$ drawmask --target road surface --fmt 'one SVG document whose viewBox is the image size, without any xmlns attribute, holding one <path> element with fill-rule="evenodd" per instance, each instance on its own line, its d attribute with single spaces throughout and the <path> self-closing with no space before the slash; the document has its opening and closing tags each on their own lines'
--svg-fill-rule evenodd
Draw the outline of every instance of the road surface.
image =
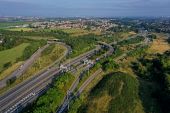
<svg viewBox="0 0 170 113">
<path fill-rule="evenodd" d="M 61 107 L 58 109 L 57 113 L 61 113 L 65 111 L 64 110 L 68 107 L 70 101 L 71 101 L 80 95 L 85 89 L 92 81 L 92 79 L 93 81 L 95 77 L 96 78 L 102 71 L 102 69 L 100 69 L 98 70 L 85 81 L 78 90 L 76 94 L 74 95 L 68 95 L 68 97 L 65 97 L 65 100 Z"/>
<path fill-rule="evenodd" d="M 18 105 L 18 101 L 19 102 L 29 95 L 34 92 L 35 96 L 39 95 L 40 92 L 44 87 L 41 86 L 45 86 L 50 83 L 55 76 L 56 75 L 60 74 L 61 70 L 57 67 L 53 67 L 49 69 L 42 72 L 38 74 L 32 78 L 23 82 L 7 92 L 0 96 L 0 112 L 4 113 L 5 112 L 7 111 L 7 113 L 12 111 L 16 109 Z M 101 49 L 99 48 L 95 49 L 94 49 L 89 52 L 86 53 L 78 57 L 77 57 L 66 63 L 63 64 L 67 67 L 82 61 L 84 59 L 94 54 L 96 50 Z M 30 102 L 28 98 L 27 101 L 23 101 L 20 103 L 19 104 L 21 107 L 21 105 L 24 106 Z"/>
<path fill-rule="evenodd" d="M 84 90 L 92 81 L 96 76 L 102 72 L 102 69 L 100 69 L 98 70 L 85 81 L 78 90 L 75 95 L 72 95 L 73 92 L 76 88 L 79 82 L 79 78 L 76 79 L 69 90 L 68 91 L 67 95 L 66 95 L 62 104 L 58 110 L 57 109 L 57 113 L 61 113 L 65 111 L 65 110 L 68 106 L 70 101 L 71 101 L 80 95 Z M 126 39 L 124 39 L 122 40 L 121 40 L 117 42 L 115 42 L 108 44 L 104 42 L 99 41 L 98 43 L 106 46 L 109 47 L 109 51 L 103 56 L 103 55 L 99 57 L 99 59 L 103 58 L 103 57 L 111 55 L 114 51 L 114 49 L 111 45 L 115 44 L 116 45 L 117 43 L 122 41 L 124 40 Z M 133 39 L 131 38 L 136 38 L 136 36 L 132 36 L 134 37 L 131 37 L 127 39 L 126 40 Z M 127 54 L 124 54 L 120 57 L 125 57 L 123 56 Z"/>
<path fill-rule="evenodd" d="M 59 75 L 62 70 L 57 67 L 52 67 L 52 68 L 45 70 L 42 72 L 38 74 L 32 78 L 28 80 L 27 80 L 13 88 L 7 92 L 0 96 L 0 112 L 6 112 L 8 113 L 16 111 L 16 109 L 19 110 L 19 111 L 30 102 L 30 100 L 34 100 L 37 99 L 33 97 L 38 97 L 41 93 L 41 92 L 52 80 L 55 76 L 55 75 Z M 64 63 L 62 64 L 66 67 L 69 67 L 74 64 L 76 64 L 84 59 L 89 57 L 95 54 L 95 51 L 97 51 L 102 48 L 99 45 L 97 48 L 90 51 L 81 55 L 80 56 L 67 61 Z M 77 94 L 78 96 L 91 81 L 96 75 L 95 75 L 91 77 L 93 78 L 89 77 L 87 81 L 86 80 L 82 87 L 81 86 L 79 90 Z M 16 108 L 22 108 L 20 109 L 18 109 Z"/>
<path fill-rule="evenodd" d="M 97 71 L 85 81 L 82 85 L 78 90 L 76 94 L 77 95 L 72 95 L 73 91 L 74 92 L 78 85 L 80 80 L 80 77 L 81 75 L 78 77 L 77 78 L 73 83 L 69 90 L 66 92 L 68 92 L 66 96 L 65 96 L 63 101 L 62 104 L 57 111 L 57 113 L 62 113 L 66 108 L 69 104 L 69 102 L 81 94 L 84 89 L 89 85 L 87 84 L 90 84 L 93 79 L 100 73 L 102 72 L 102 69 L 100 69 Z M 114 52 L 114 48 L 110 45 L 104 42 L 97 42 L 100 44 L 105 46 L 109 48 L 109 51 L 99 57 L 98 58 L 98 59 L 102 59 L 102 58 L 110 55 Z M 88 70 L 90 69 L 90 65 L 87 65 L 84 70 Z M 93 61 L 95 65 L 95 63 L 97 62 Z"/>
<path fill-rule="evenodd" d="M 23 64 L 15 71 L 13 73 L 2 80 L 0 82 L 0 88 L 2 88 L 6 86 L 6 84 L 7 80 L 8 80 L 14 77 L 18 78 L 20 76 L 30 67 L 37 58 L 39 58 L 42 52 L 43 51 L 50 45 L 48 44 L 43 47 L 38 49 L 29 59 L 24 62 L 24 64 Z"/>
</svg>

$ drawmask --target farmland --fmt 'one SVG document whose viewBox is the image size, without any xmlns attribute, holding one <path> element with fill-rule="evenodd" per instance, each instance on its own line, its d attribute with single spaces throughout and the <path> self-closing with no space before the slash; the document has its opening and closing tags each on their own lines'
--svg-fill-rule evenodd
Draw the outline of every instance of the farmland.
<svg viewBox="0 0 170 113">
<path fill-rule="evenodd" d="M 79 36 L 91 34 L 99 35 L 102 33 L 99 31 L 90 31 L 82 29 L 64 29 L 61 31 L 63 31 L 71 35 L 72 36 Z"/>
<path fill-rule="evenodd" d="M 13 26 L 17 26 L 25 24 L 29 24 L 33 22 L 0 22 L 0 28 L 5 28 Z"/>
<path fill-rule="evenodd" d="M 24 32 L 28 31 L 32 31 L 34 29 L 28 28 L 10 28 L 5 30 L 16 31 L 26 31 Z"/>
</svg>

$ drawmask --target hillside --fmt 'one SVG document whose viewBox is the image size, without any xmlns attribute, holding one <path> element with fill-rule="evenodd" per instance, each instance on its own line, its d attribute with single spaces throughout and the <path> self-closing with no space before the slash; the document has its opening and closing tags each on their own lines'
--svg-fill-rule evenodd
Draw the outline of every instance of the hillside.
<svg viewBox="0 0 170 113">
<path fill-rule="evenodd" d="M 109 74 L 104 77 L 92 90 L 89 95 L 87 101 L 79 108 L 78 112 L 81 113 L 123 113 L 132 113 L 141 112 L 142 108 L 140 106 L 138 92 L 138 87 L 139 85 L 137 80 L 131 76 L 124 73 L 118 72 L 110 74 Z"/>
</svg>

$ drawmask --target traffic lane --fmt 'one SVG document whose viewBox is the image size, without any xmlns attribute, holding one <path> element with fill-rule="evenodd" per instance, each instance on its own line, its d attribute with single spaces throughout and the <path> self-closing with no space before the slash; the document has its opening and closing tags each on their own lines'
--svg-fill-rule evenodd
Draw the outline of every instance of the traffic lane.
<svg viewBox="0 0 170 113">
<path fill-rule="evenodd" d="M 15 103 L 10 105 L 14 105 L 19 99 L 20 101 L 20 98 L 12 103 Z M 59 73 L 59 71 L 56 72 L 56 71 L 51 74 L 54 74 Z M 26 93 L 22 98 L 26 95 L 32 92 L 33 91 Z M 7 106 L 9 106 L 8 104 Z M 44 83 L 44 82 L 43 81 L 43 83 Z M 38 87 L 38 89 L 39 89 L 39 88 Z"/>
<path fill-rule="evenodd" d="M 34 79 L 36 80 L 40 78 L 41 77 L 43 76 L 40 76 L 38 76 L 42 74 L 43 75 L 43 73 L 45 73 L 45 71 L 42 73 L 28 81 L 27 83 L 26 81 L 26 84 L 24 84 L 17 88 L 18 89 L 25 85 L 31 81 Z M 7 96 L 6 97 L 10 95 L 10 94 L 15 92 L 16 90 L 17 89 L 13 90 L 10 92 L 6 94 L 4 94 L 4 96 L 2 96 L 0 97 L 2 100 L 2 97 L 5 98 L 5 95 Z M 79 62 L 79 60 L 83 59 L 85 57 L 81 57 L 76 59 L 72 62 L 70 63 L 72 64 Z M 55 70 L 55 68 L 50 68 L 53 69 Z M 65 65 L 69 65 L 69 63 L 67 64 Z"/>
<path fill-rule="evenodd" d="M 57 113 L 61 113 L 65 110 L 68 105 L 68 101 L 70 102 L 72 100 L 79 96 L 82 92 L 91 82 L 99 73 L 101 73 L 102 70 L 101 69 L 96 72 L 90 77 L 86 80 L 78 90 L 75 96 L 70 95 L 68 98 L 70 99 L 67 100 L 66 96 L 64 99 L 64 102 L 61 107 L 61 108 L 58 109 Z"/>
<path fill-rule="evenodd" d="M 72 62 L 72 63 L 76 63 L 82 59 L 84 57 L 81 57 L 79 58 Z M 88 55 L 87 53 L 86 55 Z M 90 54 L 91 54 L 91 53 L 90 52 Z M 78 61 L 77 62 L 77 60 L 78 60 Z"/>
<path fill-rule="evenodd" d="M 35 91 L 36 87 L 38 90 L 43 88 L 41 88 L 42 86 L 40 85 L 45 84 L 47 83 L 45 82 L 51 79 L 52 79 L 53 76 L 48 76 L 48 77 L 39 81 L 35 81 L 39 83 L 33 86 L 34 87 L 30 86 L 30 87 L 25 86 L 19 91 L 15 92 L 15 94 L 9 96 L 12 96 L 11 98 L 9 97 L 7 100 L 3 101 L 3 107 L 2 105 L 0 109 L 3 109 L 13 105 L 17 102 L 19 101 L 17 100 L 20 100 L 27 95 L 32 92 Z M 54 72 L 50 72 L 53 74 L 59 73 L 59 70 L 56 71 L 56 69 Z M 48 73 L 44 74 L 46 76 L 50 74 L 50 73 L 46 72 Z M 22 90 L 24 90 L 23 94 L 22 91 Z M 10 99 L 15 98 L 12 100 Z M 27 90 L 24 89 L 27 88 Z M 21 95 L 18 94 L 21 93 Z M 32 84 L 34 84 L 33 82 Z"/>
<path fill-rule="evenodd" d="M 28 84 L 25 84 L 23 85 L 18 88 L 16 88 L 14 92 L 8 93 L 8 95 L 5 95 L 4 99 L 2 96 L 2 100 L 0 102 L 0 108 L 2 104 L 6 102 L 8 102 L 16 96 L 22 93 L 22 91 L 26 90 L 24 89 L 29 89 L 29 87 L 33 87 L 31 86 L 37 83 L 42 80 L 44 80 L 42 79 L 46 77 L 44 76 L 47 76 L 52 73 L 56 70 L 53 71 L 52 69 L 52 72 L 49 70 L 47 70 L 47 71 L 40 76 L 39 76 L 32 81 L 28 82 Z"/>
<path fill-rule="evenodd" d="M 31 86 L 31 84 L 37 83 L 35 83 L 40 81 L 37 81 L 37 79 L 40 79 L 41 82 L 41 79 L 39 77 L 41 77 L 43 80 L 44 76 L 46 76 L 49 75 L 51 73 L 45 72 L 45 74 L 42 74 L 43 75 L 36 78 L 33 82 L 29 82 L 26 86 L 23 86 L 20 88 L 19 89 L 16 89 L 16 91 L 12 93 L 12 94 L 10 93 L 9 95 L 8 94 L 6 99 L 3 99 L 3 100 L 2 99 L 0 103 L 1 103 L 1 105 L 3 104 L 4 105 L 4 104 L 7 104 L 7 102 L 9 102 L 14 97 L 20 94 L 19 93 L 22 93 L 22 90 L 25 90 L 25 88 L 28 88 L 29 85 Z M 71 63 L 76 63 L 80 61 L 80 59 L 82 59 L 82 58 L 78 59 L 77 60 Z M 56 74 L 56 72 L 52 72 L 52 74 Z M 58 71 L 57 71 L 58 74 Z M 46 74 L 47 73 L 47 74 Z M 6 102 L 6 103 L 5 103 Z M 2 106 L 1 106 L 2 107 Z"/>
<path fill-rule="evenodd" d="M 0 88 L 2 88 L 6 86 L 6 81 L 12 78 L 13 77 L 17 77 L 22 75 L 33 63 L 41 54 L 42 51 L 50 45 L 45 45 L 44 47 L 39 49 L 27 60 L 26 60 L 24 64 L 23 64 L 15 71 L 13 73 L 2 80 L 0 80 Z"/>
<path fill-rule="evenodd" d="M 36 97 L 40 96 L 39 95 L 43 90 L 44 89 L 48 86 L 49 82 L 50 84 L 53 78 L 49 77 L 50 78 L 46 78 L 48 79 L 44 81 L 46 82 L 40 82 L 42 83 L 38 85 L 41 86 L 37 88 L 36 86 L 34 90 L 33 88 L 33 90 L 28 92 L 29 93 L 25 93 L 27 94 L 21 98 L 22 99 L 26 97 L 28 95 L 33 92 L 35 93 L 35 97 Z M 12 104 L 11 105 L 11 106 L 15 106 L 16 104 L 20 99 L 18 99 L 19 100 L 15 100 L 17 101 Z M 22 106 L 26 106 L 27 103 L 25 102 L 26 103 L 21 103 Z M 9 107 L 5 110 L 8 110 L 10 107 L 10 105 L 6 106 Z M 28 104 L 29 102 L 30 101 L 32 100 L 28 100 Z M 41 87 L 41 88 L 40 89 L 40 87 Z M 36 99 L 37 98 L 35 98 L 35 99 Z"/>
</svg>

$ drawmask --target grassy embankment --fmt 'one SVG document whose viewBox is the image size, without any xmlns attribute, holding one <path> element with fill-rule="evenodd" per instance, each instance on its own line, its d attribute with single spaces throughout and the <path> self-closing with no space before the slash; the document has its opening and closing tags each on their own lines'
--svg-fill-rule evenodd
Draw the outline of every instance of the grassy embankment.
<svg viewBox="0 0 170 113">
<path fill-rule="evenodd" d="M 129 32 L 122 32 L 120 35 L 121 38 L 125 38 L 125 39 L 132 36 L 136 35 L 137 34 L 133 31 Z"/>
<path fill-rule="evenodd" d="M 0 90 L 1 94 L 4 90 L 5 91 L 10 88 L 19 83 L 20 83 L 26 79 L 29 79 L 27 78 L 31 77 L 37 73 L 41 70 L 53 63 L 63 55 L 66 49 L 64 46 L 58 45 L 50 45 L 49 47 L 45 49 L 41 56 L 42 57 L 39 57 L 29 69 L 19 78 L 13 83 L 11 85 L 4 88 Z"/>
<path fill-rule="evenodd" d="M 105 71 L 102 75 L 98 75 L 98 77 L 94 79 L 92 83 L 89 85 L 81 96 L 73 102 L 71 102 L 71 106 L 69 111 L 67 112 L 71 113 L 75 113 L 79 112 L 84 113 L 84 112 L 89 113 L 93 112 L 96 113 L 104 112 L 117 113 L 127 112 L 131 113 L 135 113 L 137 112 L 142 113 L 144 112 L 142 104 L 138 94 L 139 90 L 138 88 L 139 84 L 138 80 L 135 78 L 132 70 L 125 70 L 127 71 L 122 70 L 122 65 L 118 65 L 114 63 L 117 63 L 110 59 L 113 59 L 119 56 L 126 50 L 119 47 L 115 50 L 115 54 L 101 64 Z M 135 58 L 142 54 L 147 48 L 146 49 L 141 48 L 141 49 L 134 47 L 130 47 L 129 51 L 133 52 L 129 52 L 128 56 L 134 56 Z M 105 76 L 107 76 L 108 77 L 104 77 L 106 73 L 116 71 L 114 70 L 118 70 L 132 74 L 132 75 L 121 73 L 123 74 L 119 77 L 112 77 L 117 75 L 117 73 L 112 76 L 110 74 Z M 128 46 L 126 45 L 132 46 L 131 44 L 139 43 L 139 42 L 143 40 L 130 40 L 119 44 L 126 46 L 124 47 L 128 48 Z M 108 86 L 107 87 L 103 87 L 103 86 L 102 82 L 107 82 L 104 84 Z M 109 90 L 112 90 L 109 92 L 113 92 L 114 95 L 112 95 L 108 94 Z M 107 78 L 109 82 L 104 81 L 106 80 L 101 80 L 103 77 L 103 79 Z M 98 90 L 98 92 L 94 94 L 93 90 Z M 96 87 L 97 82 L 100 87 Z M 120 93 L 120 89 L 122 89 L 122 94 Z M 125 88 L 121 87 L 122 83 Z M 95 87 L 91 92 L 91 90 L 95 85 Z M 111 84 L 112 79 L 113 83 Z M 93 95 L 93 97 L 90 96 Z M 104 69 L 106 68 L 107 70 Z M 112 87 L 109 86 L 114 86 Z M 126 87 L 131 87 L 129 88 Z"/>
<path fill-rule="evenodd" d="M 23 111 L 23 112 L 28 113 L 32 112 L 33 113 L 55 113 L 57 108 L 60 106 L 67 92 L 67 91 L 70 87 L 74 80 L 74 79 L 73 75 L 72 75 L 68 73 L 67 73 L 65 74 L 64 74 L 55 79 L 54 83 L 48 91 L 42 96 L 38 98 L 36 102 L 35 102 Z"/>
<path fill-rule="evenodd" d="M 94 48 L 95 48 L 96 40 L 97 37 L 93 35 L 86 35 L 82 36 L 76 37 L 71 37 L 64 40 L 65 43 L 69 45 L 70 45 L 73 50 L 73 51 L 70 57 L 72 57 L 72 58 L 84 53 Z"/>
<path fill-rule="evenodd" d="M 63 56 L 65 51 L 66 51 L 66 48 L 65 47 L 61 45 L 57 45 L 53 44 L 54 45 L 50 45 L 48 48 L 47 47 L 44 51 L 41 56 L 41 57 L 38 58 L 33 64 L 23 75 L 20 79 L 15 82 L 20 82 L 26 79 L 27 78 L 32 76 L 39 72 L 41 70 L 45 68 L 51 64 L 62 56 Z"/>
<path fill-rule="evenodd" d="M 54 39 L 54 37 L 49 37 L 51 36 L 47 37 L 49 36 L 44 37 L 38 36 L 24 36 L 24 38 L 34 40 L 43 40 Z"/>
<path fill-rule="evenodd" d="M 162 75 L 164 70 L 168 70 L 165 68 L 161 68 L 162 64 L 164 65 L 164 63 L 158 63 L 162 60 L 157 59 L 157 54 L 163 54 L 165 51 L 170 50 L 170 47 L 164 36 L 165 35 L 157 35 L 157 38 L 152 41 L 154 42 L 149 45 L 151 46 L 146 46 L 143 48 L 137 48 L 129 53 L 123 60 L 119 61 L 119 63 L 121 66 L 120 71 L 124 72 L 129 73 L 138 79 L 140 85 L 139 88 L 139 95 L 142 103 L 143 109 L 144 112 L 149 113 L 147 112 L 161 113 L 161 107 L 163 108 L 162 111 L 166 111 L 167 112 L 168 107 L 164 107 L 167 105 L 168 101 L 168 99 L 164 99 L 167 101 L 161 101 L 165 98 L 166 98 L 165 94 L 168 93 L 164 90 L 168 90 L 163 86 L 163 87 L 161 90 L 159 84 L 164 85 L 164 83 L 159 83 L 161 80 L 161 78 L 160 78 L 158 83 L 156 82 L 155 81 L 156 77 L 159 77 L 156 75 L 160 75 L 162 77 L 165 77 L 166 73 L 165 75 Z M 139 65 L 136 69 L 134 74 L 134 69 L 131 68 L 132 64 L 132 62 L 144 62 L 145 60 L 145 63 Z M 136 76 L 144 76 L 149 76 L 148 78 L 142 79 Z M 168 60 L 166 60 L 165 63 L 168 68 Z M 151 80 L 147 79 L 151 77 L 153 76 L 155 77 Z M 151 72 L 154 70 L 159 70 L 157 71 Z M 137 74 L 136 71 L 136 70 L 138 70 Z M 153 63 L 151 62 L 153 59 Z M 159 65 L 158 67 L 155 65 Z M 159 69 L 155 69 L 155 67 L 157 68 Z M 144 59 L 147 58 L 146 60 Z M 151 66 L 154 65 L 153 67 Z M 161 74 L 160 72 L 161 70 Z"/>
<path fill-rule="evenodd" d="M 170 50 L 170 46 L 166 39 L 165 40 L 165 35 L 160 34 L 156 34 L 157 36 L 157 38 L 153 40 L 153 42 L 150 48 L 147 52 L 152 54 L 153 53 L 160 53 L 161 54 L 168 50 Z"/>
<path fill-rule="evenodd" d="M 22 57 L 23 53 L 25 49 L 25 48 L 29 46 L 29 43 L 22 43 L 24 44 L 20 44 L 20 45 L 15 47 L 11 49 L 5 50 L 0 52 L 0 69 L 1 71 L 5 70 L 5 71 L 1 73 L 0 74 L 0 79 L 4 78 L 6 76 L 16 69 L 22 62 L 17 62 L 16 64 L 17 59 L 21 57 Z M 4 67 L 5 63 L 6 64 L 9 63 L 11 63 L 9 64 L 13 66 L 8 69 L 6 71 Z"/>
<path fill-rule="evenodd" d="M 137 80 L 131 76 L 127 74 L 119 72 L 115 73 L 113 73 L 111 74 L 105 75 L 103 79 L 91 90 L 89 95 L 87 97 L 87 94 L 83 96 L 82 96 L 74 102 L 72 104 L 70 108 L 69 113 L 101 113 L 105 112 L 112 113 L 125 113 L 123 112 L 130 113 L 134 113 L 138 112 L 142 113 L 143 112 L 139 96 L 138 95 L 138 88 L 139 84 Z"/>
</svg>

